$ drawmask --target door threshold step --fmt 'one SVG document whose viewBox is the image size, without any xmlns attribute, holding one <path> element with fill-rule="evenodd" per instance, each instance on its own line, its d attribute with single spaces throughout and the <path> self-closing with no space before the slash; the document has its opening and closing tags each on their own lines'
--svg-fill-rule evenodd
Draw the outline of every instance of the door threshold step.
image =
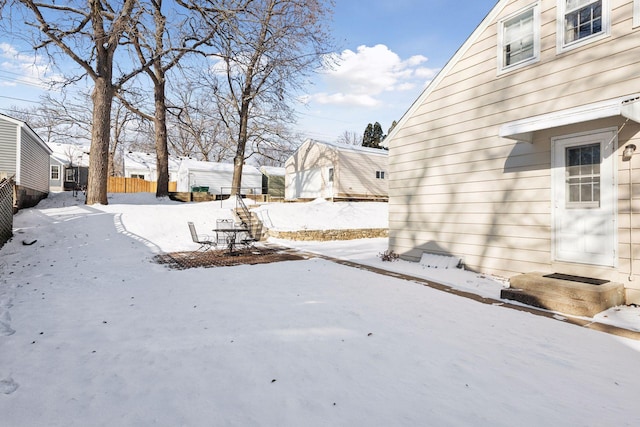
<svg viewBox="0 0 640 427">
<path fill-rule="evenodd" d="M 510 279 L 510 288 L 501 290 L 501 298 L 517 301 L 528 305 L 560 312 L 571 315 L 592 317 L 596 314 L 611 308 L 625 303 L 624 284 L 605 281 L 599 285 L 570 280 L 549 277 L 543 273 L 534 272 L 515 276 Z"/>
</svg>

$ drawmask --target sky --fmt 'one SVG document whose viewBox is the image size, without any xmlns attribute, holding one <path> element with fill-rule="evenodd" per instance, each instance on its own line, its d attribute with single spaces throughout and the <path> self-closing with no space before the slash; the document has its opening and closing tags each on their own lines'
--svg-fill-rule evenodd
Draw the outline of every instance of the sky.
<svg viewBox="0 0 640 427">
<path fill-rule="evenodd" d="M 497 300 L 505 282 L 487 275 L 456 269 L 431 269 L 409 261 L 383 262 L 378 255 L 387 247 L 387 239 L 317 242 L 268 241 L 307 251 L 307 259 L 267 264 L 177 270 L 152 262 L 156 253 L 195 250 L 186 222 L 193 221 L 199 233 L 210 233 L 218 218 L 232 218 L 231 206 L 226 202 L 180 203 L 146 194 L 109 194 L 109 205 L 85 205 L 83 195 L 52 193 L 36 207 L 19 211 L 14 218 L 14 238 L 0 249 L 0 425 L 7 426 L 394 426 L 638 426 L 640 419 L 637 399 L 640 394 L 640 341 L 571 324 L 560 312 L 549 318 L 505 307 Z M 261 205 L 260 211 L 274 229 L 385 227 L 387 203 L 317 202 Z M 640 332 L 640 307 L 615 307 L 593 320 L 611 322 Z M 490 304 L 424 285 L 419 279 L 428 279 L 493 300 Z M 376 268 L 358 268 L 315 255 L 320 254 Z M 409 280 L 395 273 L 415 276 Z"/>
<path fill-rule="evenodd" d="M 428 83 L 455 53 L 495 4 L 496 0 L 463 0 L 456 2 L 441 0 L 377 0 L 364 3 L 353 0 L 338 0 L 330 26 L 335 41 L 337 65 L 330 70 L 321 71 L 313 77 L 306 93 L 300 93 L 297 130 L 303 137 L 334 141 L 346 132 L 362 134 L 368 123 L 380 122 L 385 134 L 394 120 L 398 121 L 420 94 Z M 45 58 L 36 56 L 14 39 L 8 39 L 6 35 L 0 35 L 0 112 L 10 114 L 11 105 L 34 106 L 42 92 L 38 75 L 56 79 Z"/>
</svg>

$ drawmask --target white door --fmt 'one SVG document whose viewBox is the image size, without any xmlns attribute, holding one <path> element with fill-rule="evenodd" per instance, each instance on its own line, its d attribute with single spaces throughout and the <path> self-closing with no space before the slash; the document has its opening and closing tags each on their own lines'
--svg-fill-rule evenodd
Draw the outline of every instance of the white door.
<svg viewBox="0 0 640 427">
<path fill-rule="evenodd" d="M 606 266 L 616 266 L 615 248 L 617 243 L 616 206 L 617 197 L 615 173 L 616 168 L 614 152 L 617 142 L 615 129 L 593 133 L 574 135 L 552 139 L 553 222 L 554 260 L 561 261 Z"/>
</svg>

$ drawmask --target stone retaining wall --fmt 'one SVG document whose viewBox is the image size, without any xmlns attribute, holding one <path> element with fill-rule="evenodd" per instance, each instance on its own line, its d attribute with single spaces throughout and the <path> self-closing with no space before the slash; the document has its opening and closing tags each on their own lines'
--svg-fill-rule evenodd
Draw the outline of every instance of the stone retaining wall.
<svg viewBox="0 0 640 427">
<path fill-rule="evenodd" d="M 315 230 L 285 231 L 268 230 L 268 237 L 287 240 L 302 241 L 320 241 L 343 240 L 350 240 L 368 238 L 388 237 L 388 229 L 359 229 Z"/>
</svg>

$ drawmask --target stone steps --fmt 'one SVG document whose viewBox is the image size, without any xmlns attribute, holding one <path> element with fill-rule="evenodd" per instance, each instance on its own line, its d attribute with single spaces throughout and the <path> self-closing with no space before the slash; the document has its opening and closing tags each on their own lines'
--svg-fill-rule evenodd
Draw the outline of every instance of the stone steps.
<svg viewBox="0 0 640 427">
<path fill-rule="evenodd" d="M 600 285 L 596 285 L 567 280 L 544 277 L 543 273 L 534 272 L 515 276 L 510 279 L 510 288 L 501 290 L 501 298 L 517 301 L 528 305 L 572 315 L 592 317 L 598 313 L 625 303 L 624 286 L 619 283 L 609 282 Z"/>
<path fill-rule="evenodd" d="M 240 218 L 241 222 L 245 223 L 249 227 L 251 234 L 255 239 L 257 241 L 261 241 L 265 240 L 267 236 L 266 236 L 264 231 L 264 227 L 262 223 L 253 212 L 249 211 L 250 217 L 247 218 L 243 209 L 238 209 L 238 207 L 235 211 L 236 215 Z"/>
</svg>

